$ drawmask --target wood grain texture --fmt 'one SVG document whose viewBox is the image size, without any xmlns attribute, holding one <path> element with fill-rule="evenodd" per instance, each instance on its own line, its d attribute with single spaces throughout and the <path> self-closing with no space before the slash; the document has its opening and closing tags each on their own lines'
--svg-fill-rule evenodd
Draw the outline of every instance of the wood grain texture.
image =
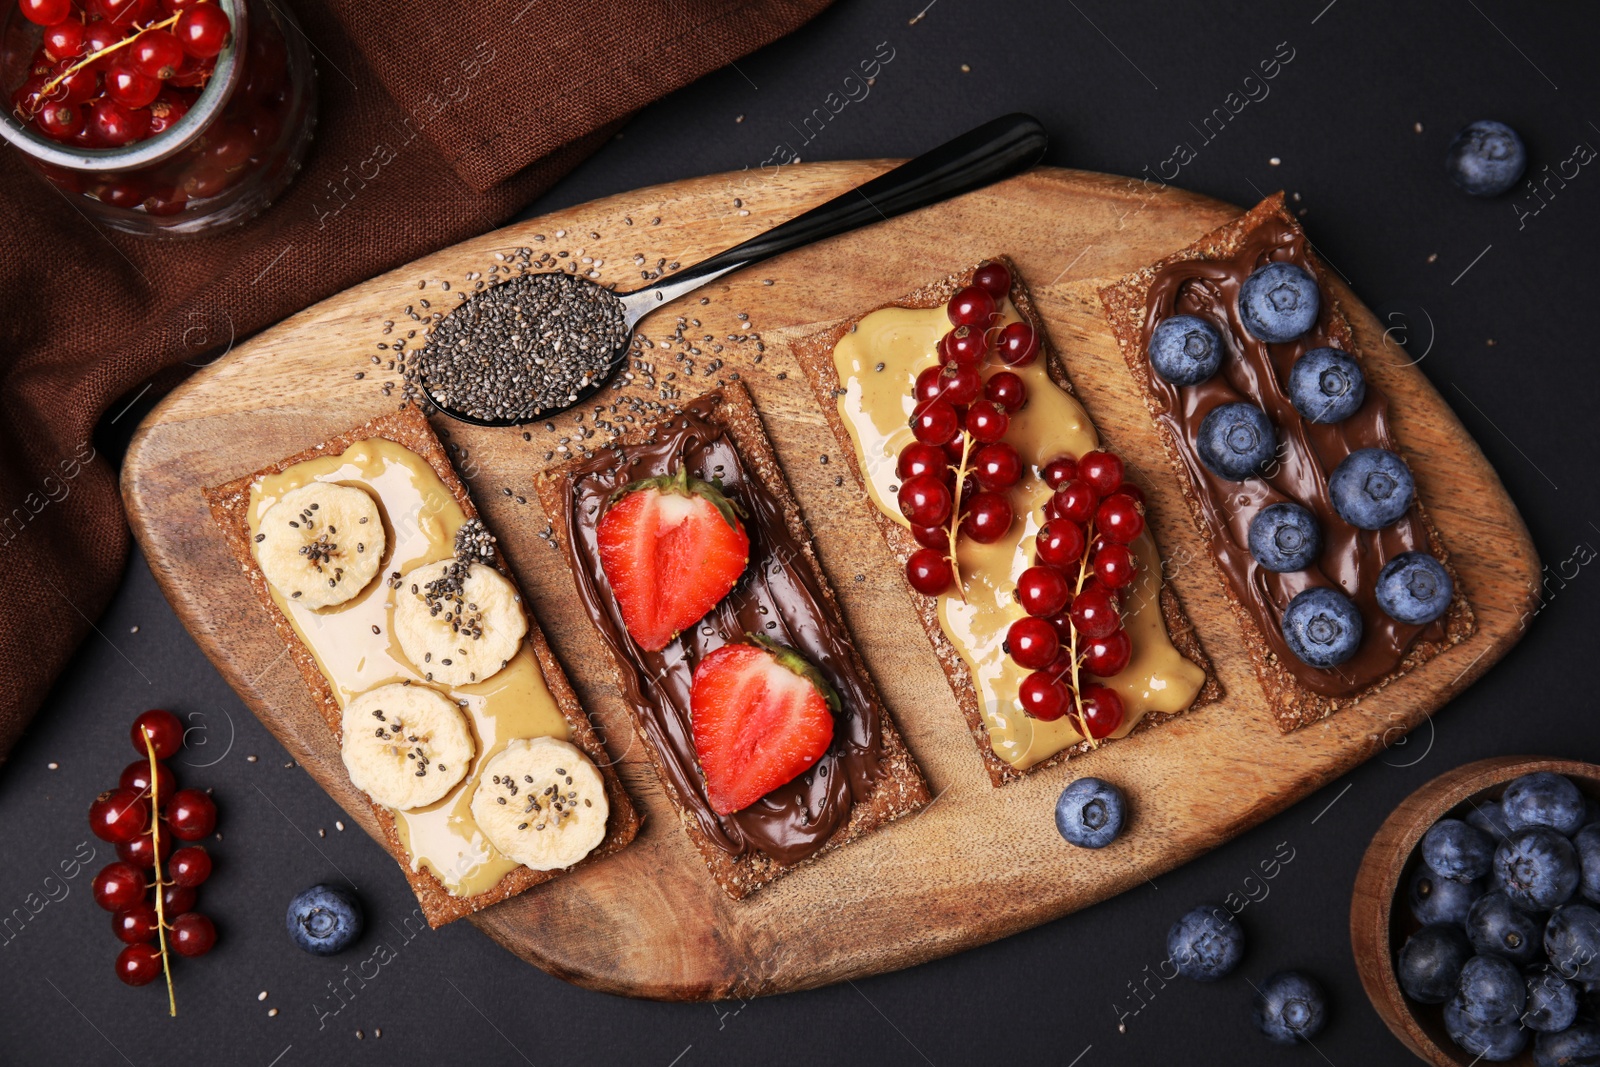
<svg viewBox="0 0 1600 1067">
<path fill-rule="evenodd" d="M 724 367 L 708 376 L 709 341 L 692 377 L 658 348 L 651 355 L 690 397 L 737 371 L 755 397 L 863 655 L 937 798 L 928 808 L 740 903 L 729 900 L 709 877 L 665 800 L 607 676 L 584 668 L 605 654 L 574 599 L 531 489 L 535 473 L 576 426 L 568 416 L 552 430 L 481 430 L 434 420 L 456 450 L 453 457 L 647 819 L 636 841 L 621 853 L 470 919 L 511 950 L 552 973 L 595 989 L 656 998 L 707 999 L 800 989 L 903 967 L 1006 936 L 1099 901 L 1207 851 L 1372 756 L 1472 682 L 1520 638 L 1540 569 L 1522 521 L 1484 457 L 1432 387 L 1359 303 L 1349 308 L 1372 375 L 1393 398 L 1395 430 L 1455 559 L 1481 626 L 1473 638 L 1368 699 L 1294 735 L 1279 735 L 1242 649 L 1216 574 L 1171 478 L 1151 477 L 1152 521 L 1178 590 L 1229 696 L 1160 728 L 998 790 L 991 786 L 894 565 L 803 377 L 776 342 L 858 313 L 998 250 L 1017 261 L 1078 392 L 1108 445 L 1151 476 L 1168 468 L 1100 310 L 1096 288 L 1211 231 L 1239 209 L 1175 189 L 1075 171 L 1044 169 L 732 275 L 643 321 L 641 332 L 662 339 L 685 317 L 689 336 L 725 344 Z M 384 322 L 410 327 L 403 310 L 426 296 L 439 308 L 519 245 L 603 260 L 600 276 L 627 289 L 639 280 L 635 260 L 691 263 L 814 206 L 892 165 L 876 161 L 794 165 L 773 173 L 714 176 L 626 193 L 493 233 L 434 254 L 313 307 L 237 347 L 168 396 L 142 426 L 124 462 L 123 491 L 132 525 L 167 596 L 210 658 L 287 748 L 371 835 L 378 830 L 270 625 L 250 599 L 220 537 L 211 533 L 200 491 L 370 418 L 397 402 L 381 394 Z M 1057 836 L 1050 813 L 1061 787 L 1083 773 L 1114 779 L 1131 795 L 1131 830 L 1107 851 L 1075 851 Z"/>
<path fill-rule="evenodd" d="M 1589 797 L 1600 797 L 1600 766 L 1576 761 L 1522 756 L 1500 756 L 1460 766 L 1424 784 L 1399 804 L 1377 831 L 1362 860 L 1355 882 L 1350 915 L 1351 939 L 1356 966 L 1364 988 L 1380 1018 L 1408 1049 L 1435 1067 L 1470 1067 L 1479 1061 L 1453 1043 L 1445 1031 L 1440 1007 L 1414 1004 L 1405 998 L 1395 973 L 1394 954 L 1420 926 L 1410 914 L 1404 891 L 1419 861 L 1414 855 L 1422 838 L 1435 822 L 1470 800 L 1498 799 L 1505 785 L 1520 775 L 1543 771 L 1569 776 Z M 1525 1067 L 1534 1063 L 1531 1040 L 1528 1049 L 1509 1062 Z"/>
</svg>

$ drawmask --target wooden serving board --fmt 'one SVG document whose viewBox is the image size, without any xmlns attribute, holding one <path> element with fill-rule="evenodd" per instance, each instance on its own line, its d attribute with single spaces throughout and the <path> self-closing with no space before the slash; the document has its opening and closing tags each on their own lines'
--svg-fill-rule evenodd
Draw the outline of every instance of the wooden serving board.
<svg viewBox="0 0 1600 1067">
<path fill-rule="evenodd" d="M 562 558 L 537 535 L 546 527 L 531 487 L 546 454 L 577 429 L 568 415 L 549 430 L 482 430 L 435 419 L 457 449 L 455 459 L 648 820 L 638 839 L 622 853 L 482 912 L 471 920 L 512 951 L 555 975 L 601 991 L 666 999 L 709 999 L 797 990 L 911 965 L 1021 931 L 1108 897 L 1199 855 L 1287 806 L 1381 750 L 1476 679 L 1519 638 L 1540 567 L 1520 517 L 1478 448 L 1433 388 L 1351 294 L 1342 292 L 1373 376 L 1394 399 L 1394 425 L 1478 617 L 1477 635 L 1355 707 L 1286 737 L 1273 726 L 1209 560 L 1097 303 L 1096 286 L 1183 246 L 1238 212 L 1234 207 L 1174 189 L 1148 189 L 1134 180 L 1040 168 L 1003 184 L 747 269 L 656 313 L 640 325 L 647 338 L 671 334 L 680 315 L 703 355 L 675 382 L 685 400 L 736 371 L 754 393 L 863 654 L 937 798 L 929 808 L 735 903 L 714 884 L 667 804 L 605 673 L 587 668 L 605 655 L 578 606 Z M 806 382 L 781 341 L 884 303 L 925 282 L 999 251 L 1014 257 L 1101 435 L 1140 474 L 1175 585 L 1228 692 L 1223 701 L 1002 789 L 992 787 L 890 557 Z M 640 283 L 637 260 L 688 264 L 757 233 L 884 171 L 889 162 L 845 162 L 688 180 L 599 200 L 448 248 L 327 300 L 244 343 L 181 385 L 144 422 L 124 462 L 123 491 L 132 525 L 169 599 L 213 662 L 308 771 L 375 837 L 368 806 L 349 783 L 329 732 L 208 517 L 200 491 L 335 434 L 397 404 L 382 394 L 385 321 L 408 329 L 407 305 L 452 308 L 459 291 L 517 247 L 566 252 L 624 290 Z M 1117 781 L 1131 796 L 1134 822 L 1121 841 L 1098 853 L 1066 846 L 1053 828 L 1053 803 L 1066 782 L 1087 773 Z M 658 373 L 681 369 L 657 348 Z"/>
</svg>

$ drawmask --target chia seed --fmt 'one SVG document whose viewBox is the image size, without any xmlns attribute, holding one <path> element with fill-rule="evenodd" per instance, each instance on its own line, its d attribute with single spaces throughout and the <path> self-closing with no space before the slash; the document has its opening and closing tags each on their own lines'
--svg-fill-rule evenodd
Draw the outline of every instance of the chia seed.
<svg viewBox="0 0 1600 1067">
<path fill-rule="evenodd" d="M 579 392 L 605 375 L 614 352 L 625 343 L 628 333 L 621 301 L 609 291 L 561 273 L 527 274 L 473 295 L 437 323 L 422 350 L 411 354 L 406 375 L 414 378 L 440 403 L 481 419 L 521 418 L 576 402 Z"/>
</svg>

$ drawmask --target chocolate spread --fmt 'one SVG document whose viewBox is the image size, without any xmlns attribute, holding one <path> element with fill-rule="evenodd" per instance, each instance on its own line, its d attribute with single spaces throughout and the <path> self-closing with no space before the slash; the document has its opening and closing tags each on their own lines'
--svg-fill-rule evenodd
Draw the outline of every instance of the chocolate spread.
<svg viewBox="0 0 1600 1067">
<path fill-rule="evenodd" d="M 1293 342 L 1270 344 L 1256 339 L 1244 328 L 1237 309 L 1240 286 L 1254 270 L 1274 260 L 1300 264 L 1322 283 L 1321 265 L 1308 255 L 1304 234 L 1287 220 L 1271 217 L 1249 231 L 1239 252 L 1229 259 L 1194 258 L 1172 263 L 1157 271 L 1148 293 L 1141 341 L 1146 348 L 1153 327 L 1174 314 L 1193 314 L 1218 326 L 1231 355 L 1216 376 L 1195 386 L 1178 387 L 1150 371 L 1150 383 L 1164 410 L 1157 418 L 1186 446 L 1178 449 L 1207 522 L 1211 550 L 1238 599 L 1255 617 L 1271 650 L 1307 689 L 1331 698 L 1353 694 L 1393 673 L 1418 639 L 1443 640 L 1444 618 L 1424 626 L 1406 625 L 1391 618 L 1375 603 L 1376 576 L 1387 561 L 1404 551 L 1429 551 L 1428 531 L 1415 505 L 1397 522 L 1376 532 L 1354 528 L 1337 514 L 1328 495 L 1327 477 L 1350 452 L 1371 446 L 1400 453 L 1389 423 L 1387 396 L 1368 377 L 1364 404 L 1351 417 L 1333 424 L 1315 424 L 1301 417 L 1283 388 L 1294 362 L 1305 352 L 1322 346 L 1351 350 L 1350 329 L 1324 287 L 1318 319 L 1313 329 Z M 1351 660 L 1327 670 L 1307 666 L 1288 648 L 1281 633 L 1281 615 L 1294 595 L 1317 585 L 1338 587 L 1359 607 L 1365 628 L 1361 643 Z M 1194 447 L 1202 419 L 1219 404 L 1243 400 L 1264 409 L 1278 431 L 1278 452 L 1263 474 L 1238 483 L 1218 477 L 1201 462 Z M 1250 522 L 1261 508 L 1287 500 L 1307 506 L 1321 523 L 1324 545 L 1320 558 L 1307 570 L 1277 574 L 1257 564 L 1247 547 Z"/>
<path fill-rule="evenodd" d="M 781 504 L 760 480 L 749 475 L 728 433 L 710 417 L 723 397 L 710 393 L 691 402 L 680 415 L 656 428 L 647 442 L 614 446 L 569 469 L 563 491 L 565 536 L 581 602 L 618 664 L 623 692 L 682 805 L 716 846 L 736 856 L 753 850 L 787 866 L 815 854 L 848 819 L 854 803 L 866 798 L 880 773 L 881 711 L 868 681 L 857 670 L 849 636 L 828 601 L 788 524 Z M 709 614 L 659 652 L 645 652 L 629 636 L 599 563 L 595 530 L 614 491 L 638 480 L 673 473 L 685 462 L 694 477 L 716 483 L 741 510 L 750 542 L 750 563 L 737 585 Z M 692 740 L 690 693 L 694 668 L 706 653 L 755 632 L 796 650 L 819 669 L 840 695 L 843 713 L 836 723 L 833 745 L 809 771 L 739 812 L 720 817 L 709 807 Z"/>
</svg>

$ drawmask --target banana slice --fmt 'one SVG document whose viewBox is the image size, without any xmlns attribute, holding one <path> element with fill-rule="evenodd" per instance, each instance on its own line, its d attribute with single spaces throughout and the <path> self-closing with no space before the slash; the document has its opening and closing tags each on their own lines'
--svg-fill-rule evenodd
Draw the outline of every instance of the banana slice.
<svg viewBox="0 0 1600 1067">
<path fill-rule="evenodd" d="M 516 587 L 491 566 L 450 559 L 418 567 L 400 578 L 396 591 L 393 629 L 401 647 L 416 669 L 431 681 L 454 686 L 484 681 L 501 670 L 516 652 L 528 629 Z"/>
<path fill-rule="evenodd" d="M 377 574 L 385 547 L 385 535 L 376 502 L 361 489 L 330 482 L 313 482 L 289 491 L 262 515 L 253 542 L 254 555 L 268 583 L 286 598 L 315 609 L 343 604 L 359 594 Z"/>
<path fill-rule="evenodd" d="M 479 828 L 502 854 L 532 869 L 541 871 L 569 867 L 583 858 L 604 840 L 609 809 L 602 777 L 588 757 L 572 744 L 549 737 L 511 740 L 506 749 L 490 759 L 481 774 L 471 802 L 472 815 Z"/>
<path fill-rule="evenodd" d="M 402 810 L 426 806 L 444 796 L 467 775 L 476 747 L 465 717 L 453 701 L 425 686 L 396 683 L 373 689 L 353 699 L 343 712 L 341 753 L 352 782 L 380 805 Z"/>
</svg>

